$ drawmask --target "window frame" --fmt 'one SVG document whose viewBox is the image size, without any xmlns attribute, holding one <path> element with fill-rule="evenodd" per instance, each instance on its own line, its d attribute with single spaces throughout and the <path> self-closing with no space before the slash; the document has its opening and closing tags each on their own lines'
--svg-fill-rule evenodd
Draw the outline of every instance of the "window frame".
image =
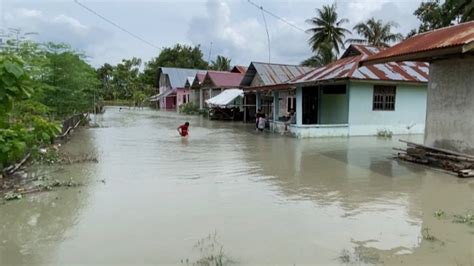
<svg viewBox="0 0 474 266">
<path fill-rule="evenodd" d="M 394 85 L 375 85 L 373 86 L 372 109 L 374 111 L 395 111 L 396 107 L 396 88 L 398 88 Z"/>
</svg>

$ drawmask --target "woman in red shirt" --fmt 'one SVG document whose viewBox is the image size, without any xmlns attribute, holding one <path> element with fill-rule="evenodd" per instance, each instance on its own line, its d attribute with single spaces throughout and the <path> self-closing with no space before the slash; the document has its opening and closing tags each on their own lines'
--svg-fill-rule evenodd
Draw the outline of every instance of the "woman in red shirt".
<svg viewBox="0 0 474 266">
<path fill-rule="evenodd" d="M 188 136 L 188 132 L 189 122 L 184 122 L 186 123 L 182 125 L 177 128 L 177 130 L 182 137 L 184 137 Z"/>
</svg>

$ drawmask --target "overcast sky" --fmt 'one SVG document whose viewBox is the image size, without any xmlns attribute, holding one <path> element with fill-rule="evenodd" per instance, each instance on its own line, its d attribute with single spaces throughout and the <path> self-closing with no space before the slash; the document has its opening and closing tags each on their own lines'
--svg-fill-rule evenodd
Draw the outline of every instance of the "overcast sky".
<svg viewBox="0 0 474 266">
<path fill-rule="evenodd" d="M 178 43 L 200 45 L 207 59 L 211 42 L 213 43 L 211 60 L 218 54 L 231 58 L 233 64 L 248 65 L 250 61 L 268 61 L 267 39 L 261 11 L 249 4 L 247 0 L 150 0 L 146 1 L 120 0 L 78 0 L 82 3 L 126 29 L 158 47 L 168 47 Z M 40 41 L 66 42 L 90 56 L 90 61 L 95 67 L 107 62 L 114 64 L 125 58 L 138 57 L 146 61 L 159 54 L 159 50 L 131 37 L 78 5 L 72 0 L 0 0 L 0 28 L 5 29 L 11 27 L 21 28 L 23 32 L 38 32 L 36 38 Z M 337 0 L 339 17 L 350 19 L 345 28 L 352 29 L 353 25 L 371 17 L 394 21 L 399 24 L 398 31 L 404 34 L 419 24 L 413 13 L 422 0 Z M 270 34 L 271 54 L 271 62 L 278 63 L 297 64 L 311 55 L 307 41 L 310 36 L 266 14 Z M 309 27 L 305 20 L 315 15 L 315 8 L 319 8 L 323 5 L 334 3 L 334 0 L 252 0 L 257 4 L 304 29 Z"/>
</svg>

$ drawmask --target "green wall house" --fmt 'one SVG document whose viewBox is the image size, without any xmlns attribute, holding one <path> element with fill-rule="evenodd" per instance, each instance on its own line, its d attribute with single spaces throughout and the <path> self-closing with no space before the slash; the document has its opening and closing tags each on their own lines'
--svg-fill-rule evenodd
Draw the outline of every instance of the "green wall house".
<svg viewBox="0 0 474 266">
<path fill-rule="evenodd" d="M 370 66 L 359 66 L 360 61 L 369 56 L 380 52 L 381 48 L 365 45 L 351 45 L 345 52 L 340 59 L 323 67 L 317 68 L 277 86 L 264 88 L 260 93 L 273 96 L 273 108 L 271 116 L 271 129 L 278 132 L 283 131 L 289 104 L 296 112 L 296 123 L 289 126 L 288 130 L 296 137 L 351 136 L 376 135 L 385 132 L 391 134 L 423 134 L 425 125 L 426 96 L 429 64 L 421 62 L 405 62 L 381 64 Z"/>
<path fill-rule="evenodd" d="M 371 56 L 361 63 L 370 67 L 381 63 L 390 64 L 400 61 L 425 61 L 430 62 L 428 93 L 426 110 L 427 114 L 424 141 L 426 145 L 474 155 L 474 120 L 472 116 L 474 112 L 474 21 L 472 21 L 416 35 L 378 54 Z"/>
</svg>

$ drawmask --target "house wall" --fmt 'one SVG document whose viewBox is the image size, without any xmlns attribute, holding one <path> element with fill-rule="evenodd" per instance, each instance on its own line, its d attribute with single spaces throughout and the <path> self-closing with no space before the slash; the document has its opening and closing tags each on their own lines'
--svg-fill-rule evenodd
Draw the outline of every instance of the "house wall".
<svg viewBox="0 0 474 266">
<path fill-rule="evenodd" d="M 197 106 L 199 106 L 200 102 L 200 93 L 199 89 L 190 89 L 189 92 L 190 98 L 190 102 L 191 102 Z"/>
<path fill-rule="evenodd" d="M 264 84 L 261 78 L 258 73 L 254 76 L 254 77 L 250 85 L 250 87 L 259 87 L 264 85 Z"/>
<path fill-rule="evenodd" d="M 367 83 L 349 82 L 349 117 L 348 119 L 350 135 L 376 135 L 378 131 L 388 130 L 395 134 L 421 134 L 424 132 L 426 108 L 427 87 L 423 86 L 400 84 L 396 86 L 395 111 L 373 111 L 373 84 Z"/>
<path fill-rule="evenodd" d="M 183 96 L 189 97 L 187 96 L 190 94 L 190 90 L 188 89 L 178 89 L 177 92 L 177 103 L 176 107 L 178 111 L 180 105 L 184 104 L 183 100 Z M 187 99 L 186 100 L 187 102 Z"/>
<path fill-rule="evenodd" d="M 319 118 L 320 124 L 348 124 L 348 101 L 347 94 L 327 94 L 321 93 L 319 102 L 320 106 L 319 113 L 320 117 Z"/>
<path fill-rule="evenodd" d="M 430 64 L 430 79 L 428 87 L 428 103 L 427 107 L 425 143 L 427 145 L 443 148 L 474 155 L 474 57 L 460 59 L 454 59 L 439 61 L 435 61 Z"/>
</svg>

